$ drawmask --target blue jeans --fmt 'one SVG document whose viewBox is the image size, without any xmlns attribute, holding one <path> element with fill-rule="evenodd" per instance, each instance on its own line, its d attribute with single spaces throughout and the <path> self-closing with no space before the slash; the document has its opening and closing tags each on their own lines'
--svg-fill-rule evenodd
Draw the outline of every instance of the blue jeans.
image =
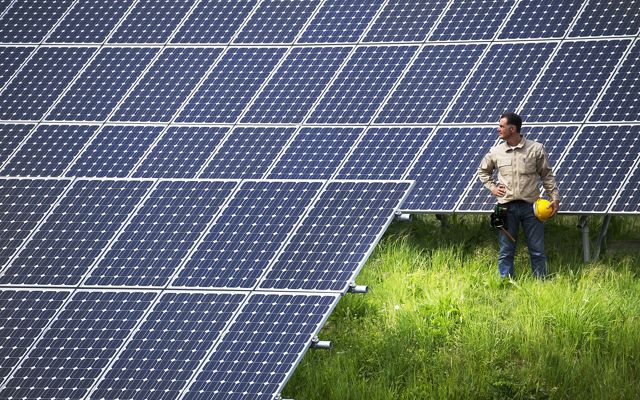
<svg viewBox="0 0 640 400">
<path fill-rule="evenodd" d="M 516 243 L 512 242 L 505 233 L 499 230 L 499 243 L 500 247 L 499 251 L 498 268 L 501 277 L 515 277 L 514 262 L 514 258 L 518 237 L 519 226 L 522 224 L 530 256 L 533 275 L 538 278 L 543 278 L 547 275 L 546 260 L 544 249 L 544 224 L 535 217 L 533 210 L 532 204 L 524 201 L 514 201 L 506 204 L 507 210 L 506 224 L 508 232 L 516 239 Z"/>
</svg>

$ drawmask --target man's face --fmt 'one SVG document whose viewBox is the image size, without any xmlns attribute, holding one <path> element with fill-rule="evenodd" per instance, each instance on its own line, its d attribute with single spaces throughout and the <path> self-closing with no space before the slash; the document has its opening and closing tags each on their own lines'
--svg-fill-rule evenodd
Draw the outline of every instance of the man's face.
<svg viewBox="0 0 640 400">
<path fill-rule="evenodd" d="M 513 125 L 509 125 L 507 120 L 506 118 L 502 118 L 499 120 L 499 124 L 497 130 L 501 139 L 506 140 L 510 138 L 515 134 L 516 134 L 516 127 Z"/>
</svg>

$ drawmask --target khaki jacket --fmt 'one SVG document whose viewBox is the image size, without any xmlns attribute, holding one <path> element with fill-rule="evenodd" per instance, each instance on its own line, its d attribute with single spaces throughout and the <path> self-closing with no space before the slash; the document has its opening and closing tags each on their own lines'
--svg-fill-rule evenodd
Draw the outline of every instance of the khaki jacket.
<svg viewBox="0 0 640 400">
<path fill-rule="evenodd" d="M 549 161 L 548 156 L 542 144 L 522 137 L 520 143 L 513 149 L 505 142 L 495 146 L 488 152 L 482 160 L 478 170 L 479 179 L 487 189 L 492 190 L 497 184 L 492 177 L 495 169 L 498 173 L 498 182 L 506 187 L 506 195 L 498 199 L 498 203 L 503 204 L 515 200 L 522 200 L 532 203 L 540 196 L 539 181 L 541 181 L 547 195 L 553 200 L 560 200 L 559 191 Z"/>
</svg>

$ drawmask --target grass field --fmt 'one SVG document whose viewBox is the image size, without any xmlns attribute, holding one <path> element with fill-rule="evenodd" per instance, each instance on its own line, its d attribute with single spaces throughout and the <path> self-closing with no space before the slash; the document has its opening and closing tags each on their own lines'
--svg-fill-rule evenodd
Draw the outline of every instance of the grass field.
<svg viewBox="0 0 640 400">
<path fill-rule="evenodd" d="M 520 244 L 516 259 L 517 278 L 513 283 L 499 281 L 497 273 L 497 234 L 489 229 L 486 216 L 450 216 L 448 227 L 442 228 L 436 218 L 427 215 L 416 218 L 411 222 L 393 224 L 358 277 L 358 283 L 369 285 L 371 291 L 365 295 L 349 294 L 342 299 L 320 334 L 320 339 L 333 341 L 333 350 L 309 350 L 282 394 L 284 398 L 312 399 L 640 399 L 640 247 L 640 218 L 615 216 L 610 225 L 606 251 L 598 262 L 583 264 L 577 216 L 562 216 L 546 224 L 546 243 L 551 279 L 544 281 L 532 279 L 526 246 Z M 602 217 L 590 217 L 590 226 L 594 242 Z"/>
</svg>

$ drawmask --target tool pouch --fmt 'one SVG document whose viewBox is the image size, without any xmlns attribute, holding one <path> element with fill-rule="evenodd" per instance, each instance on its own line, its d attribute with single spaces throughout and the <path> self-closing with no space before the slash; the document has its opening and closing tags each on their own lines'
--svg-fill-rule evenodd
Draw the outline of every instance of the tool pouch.
<svg viewBox="0 0 640 400">
<path fill-rule="evenodd" d="M 507 210 L 506 206 L 500 204 L 496 204 L 490 217 L 490 226 L 495 229 L 502 228 L 507 229 L 506 222 Z"/>
</svg>

